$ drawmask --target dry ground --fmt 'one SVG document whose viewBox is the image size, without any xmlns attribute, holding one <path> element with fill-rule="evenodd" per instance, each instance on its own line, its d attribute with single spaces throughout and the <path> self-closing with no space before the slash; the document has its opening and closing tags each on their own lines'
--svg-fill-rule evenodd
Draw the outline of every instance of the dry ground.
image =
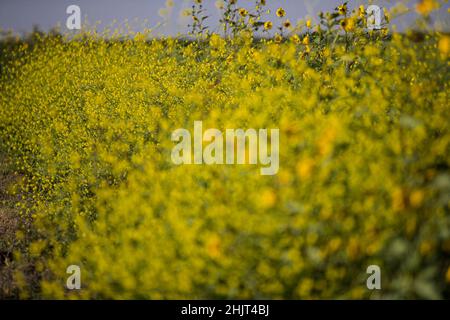
<svg viewBox="0 0 450 320">
<path fill-rule="evenodd" d="M 17 210 L 15 207 L 15 203 L 17 202 L 17 198 L 11 194 L 11 188 L 18 179 L 18 177 L 13 170 L 12 164 L 6 156 L 0 150 L 0 299 L 14 296 L 12 273 L 12 269 L 13 251 L 15 243 L 15 235 L 19 225 L 19 220 Z"/>
</svg>

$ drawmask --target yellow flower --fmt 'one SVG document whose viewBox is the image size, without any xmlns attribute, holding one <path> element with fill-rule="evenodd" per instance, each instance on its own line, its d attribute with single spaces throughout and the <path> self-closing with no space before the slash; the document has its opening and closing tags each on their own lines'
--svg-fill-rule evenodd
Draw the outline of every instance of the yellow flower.
<svg viewBox="0 0 450 320">
<path fill-rule="evenodd" d="M 438 47 L 441 54 L 444 58 L 449 55 L 450 49 L 450 36 L 444 35 L 439 39 Z"/>
<path fill-rule="evenodd" d="M 276 14 L 278 17 L 284 17 L 286 13 L 284 9 L 280 7 L 280 8 L 277 9 Z"/>
<path fill-rule="evenodd" d="M 399 188 L 395 188 L 392 195 L 392 206 L 395 212 L 396 211 L 402 211 L 405 207 L 404 194 L 403 189 Z"/>
<path fill-rule="evenodd" d="M 284 27 L 286 28 L 290 28 L 291 26 L 291 22 L 288 20 L 286 20 L 283 24 Z"/>
<path fill-rule="evenodd" d="M 240 8 L 239 10 L 239 14 L 243 17 L 246 17 L 248 15 L 248 11 L 244 8 Z"/>
<path fill-rule="evenodd" d="M 306 159 L 299 161 L 296 166 L 297 175 L 302 179 L 306 179 L 306 178 L 310 177 L 311 174 L 314 166 L 314 160 L 312 159 Z"/>
<path fill-rule="evenodd" d="M 338 6 L 338 11 L 340 15 L 346 15 L 347 11 L 347 5 L 345 4 L 341 4 L 343 5 Z"/>
<path fill-rule="evenodd" d="M 207 238 L 206 248 L 209 255 L 213 258 L 219 258 L 221 255 L 221 240 L 219 236 L 215 234 Z"/>
<path fill-rule="evenodd" d="M 425 16 L 427 16 L 434 10 L 439 8 L 439 4 L 437 1 L 433 0 L 421 0 L 416 6 L 416 11 L 421 14 Z"/>
<path fill-rule="evenodd" d="M 346 31 L 349 32 L 354 30 L 355 24 L 354 19 L 350 18 L 344 18 L 346 19 L 342 19 L 340 23 L 342 28 Z"/>
<path fill-rule="evenodd" d="M 297 44 L 299 44 L 301 41 L 300 37 L 296 34 L 295 34 L 290 38 L 291 40 L 292 41 Z"/>
<path fill-rule="evenodd" d="M 266 209 L 272 208 L 276 203 L 277 198 L 275 192 L 271 189 L 267 189 L 262 191 L 261 195 L 259 200 L 262 207 Z"/>
<path fill-rule="evenodd" d="M 143 33 L 137 32 L 134 37 L 134 40 L 137 41 L 145 41 L 146 39 L 145 35 Z"/>
<path fill-rule="evenodd" d="M 210 39 L 210 44 L 212 48 L 217 49 L 221 49 L 225 46 L 225 42 L 221 37 L 221 36 L 217 34 L 213 34 Z"/>
<path fill-rule="evenodd" d="M 273 26 L 272 22 L 270 21 L 268 21 L 264 23 L 264 29 L 267 30 L 271 30 Z"/>
<path fill-rule="evenodd" d="M 360 18 L 364 18 L 365 16 L 365 9 L 364 5 L 360 5 L 359 8 L 359 16 Z"/>
<path fill-rule="evenodd" d="M 311 28 L 312 24 L 311 20 L 309 18 L 306 22 L 306 26 L 307 28 Z"/>
<path fill-rule="evenodd" d="M 276 43 L 281 43 L 283 39 L 283 37 L 279 34 L 278 33 L 274 36 L 276 37 L 274 38 Z"/>
<path fill-rule="evenodd" d="M 310 42 L 309 35 L 307 35 L 303 38 L 302 43 L 305 45 L 309 45 Z"/>
<path fill-rule="evenodd" d="M 416 190 L 410 194 L 410 202 L 411 206 L 415 208 L 420 207 L 422 203 L 424 198 L 424 194 L 423 191 L 419 190 Z"/>
</svg>

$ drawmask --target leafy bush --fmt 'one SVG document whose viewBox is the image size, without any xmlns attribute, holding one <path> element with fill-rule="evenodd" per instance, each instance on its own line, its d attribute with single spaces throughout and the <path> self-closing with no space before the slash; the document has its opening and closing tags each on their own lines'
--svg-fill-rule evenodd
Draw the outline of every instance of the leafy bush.
<svg viewBox="0 0 450 320">
<path fill-rule="evenodd" d="M 106 39 L 87 32 L 70 39 L 43 35 L 29 48 L 26 42 L 12 47 L 14 58 L 5 65 L 1 76 L 0 136 L 19 170 L 28 177 L 23 189 L 22 215 L 33 222 L 17 234 L 17 241 L 28 249 L 16 251 L 16 281 L 22 297 L 75 298 L 449 298 L 450 273 L 448 261 L 450 251 L 449 94 L 448 36 L 439 33 L 409 34 L 364 31 L 364 16 L 350 27 L 342 19 L 351 19 L 350 12 L 337 8 L 334 13 L 322 15 L 322 27 L 307 25 L 303 32 L 256 39 L 243 27 L 232 38 L 201 32 L 197 40 L 170 39 L 148 40 L 144 32 L 131 39 Z M 207 128 L 280 128 L 280 172 L 274 176 L 261 176 L 256 165 L 173 165 L 170 159 L 172 130 L 192 127 L 195 120 L 202 120 Z M 82 291 L 65 290 L 66 266 L 77 263 L 82 269 Z M 382 267 L 382 291 L 366 290 L 366 267 L 374 263 Z M 30 283 L 27 273 L 30 263 L 40 278 Z"/>
</svg>

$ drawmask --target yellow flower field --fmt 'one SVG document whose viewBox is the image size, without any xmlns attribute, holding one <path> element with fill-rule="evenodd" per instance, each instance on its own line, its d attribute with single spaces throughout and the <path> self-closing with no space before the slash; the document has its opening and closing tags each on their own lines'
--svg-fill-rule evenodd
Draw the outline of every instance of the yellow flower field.
<svg viewBox="0 0 450 320">
<path fill-rule="evenodd" d="M 23 177 L 12 192 L 18 193 L 21 227 L 16 233 L 12 269 L 15 293 L 22 298 L 92 298 L 96 299 L 237 298 L 312 299 L 335 298 L 450 298 L 450 228 L 449 35 L 436 32 L 396 32 L 384 30 L 365 31 L 363 14 L 356 8 L 354 17 L 350 8 L 339 7 L 334 15 L 321 17 L 331 28 L 312 26 L 310 20 L 301 33 L 291 34 L 283 27 L 285 10 L 277 11 L 280 21 L 259 21 L 262 29 L 274 29 L 279 36 L 256 38 L 245 20 L 230 38 L 197 30 L 198 39 L 169 38 L 153 39 L 145 31 L 128 38 L 105 37 L 95 32 L 85 32 L 70 38 L 49 34 L 36 35 L 32 42 L 10 39 L 4 42 L 0 86 L 0 149 L 14 161 L 16 172 Z M 171 161 L 171 133 L 178 128 L 192 129 L 198 119 L 208 128 L 280 128 L 280 169 L 275 176 L 263 176 L 256 165 L 174 165 Z M 65 289 L 68 265 L 81 266 L 83 291 Z M 367 266 L 378 265 L 382 271 L 382 291 L 366 289 Z M 250 19 L 249 8 L 235 18 Z"/>
</svg>

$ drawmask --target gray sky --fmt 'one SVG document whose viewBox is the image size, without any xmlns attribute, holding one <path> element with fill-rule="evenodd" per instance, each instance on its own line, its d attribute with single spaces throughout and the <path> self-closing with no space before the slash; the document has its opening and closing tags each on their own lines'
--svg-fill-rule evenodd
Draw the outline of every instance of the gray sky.
<svg viewBox="0 0 450 320">
<path fill-rule="evenodd" d="M 127 18 L 135 30 L 140 30 L 144 20 L 148 20 L 145 26 L 154 27 L 165 20 L 164 24 L 155 29 L 154 33 L 160 35 L 186 33 L 189 20 L 180 18 L 180 13 L 185 8 L 189 8 L 191 0 L 174 0 L 175 5 L 166 19 L 160 17 L 158 13 L 160 9 L 165 7 L 166 0 L 0 0 L 0 28 L 4 30 L 11 29 L 16 32 L 23 32 L 30 31 L 33 25 L 37 25 L 42 29 L 47 30 L 59 23 L 65 31 L 66 11 L 67 6 L 75 4 L 80 6 L 83 19 L 87 18 L 90 24 L 99 21 L 103 22 L 100 29 L 116 20 L 121 23 Z M 268 6 L 272 11 L 267 19 L 274 19 L 274 11 L 280 6 L 286 9 L 288 18 L 293 22 L 308 16 L 315 18 L 318 11 L 330 11 L 344 0 L 267 0 Z M 448 3 L 435 15 L 433 20 L 436 28 L 450 30 L 450 21 L 448 12 L 449 4 Z M 370 3 L 389 8 L 400 1 L 374 0 L 361 1 L 357 0 L 349 0 L 349 7 L 354 8 L 362 4 L 366 6 Z M 203 1 L 211 16 L 208 21 L 213 30 L 217 27 L 218 19 L 218 11 L 215 7 L 216 0 L 205 0 Z M 401 29 L 410 24 L 415 20 L 415 11 L 391 22 Z M 248 0 L 238 0 L 239 5 L 243 7 L 250 7 L 254 1 Z M 403 1 L 410 8 L 414 8 L 416 0 Z M 135 18 L 139 19 L 140 23 L 132 23 Z"/>
</svg>

